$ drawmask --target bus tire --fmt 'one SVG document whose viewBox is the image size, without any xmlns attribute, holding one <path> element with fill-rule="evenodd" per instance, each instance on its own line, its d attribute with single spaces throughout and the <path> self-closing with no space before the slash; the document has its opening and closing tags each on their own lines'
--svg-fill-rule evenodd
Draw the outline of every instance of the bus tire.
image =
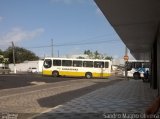
<svg viewBox="0 0 160 119">
<path fill-rule="evenodd" d="M 59 76 L 59 72 L 57 71 L 53 71 L 52 74 L 53 77 L 58 77 Z"/>
<path fill-rule="evenodd" d="M 85 77 L 88 79 L 92 78 L 92 73 L 88 72 L 86 72 Z"/>
<path fill-rule="evenodd" d="M 135 72 L 133 75 L 133 78 L 137 80 L 140 79 L 140 73 L 139 72 Z"/>
</svg>

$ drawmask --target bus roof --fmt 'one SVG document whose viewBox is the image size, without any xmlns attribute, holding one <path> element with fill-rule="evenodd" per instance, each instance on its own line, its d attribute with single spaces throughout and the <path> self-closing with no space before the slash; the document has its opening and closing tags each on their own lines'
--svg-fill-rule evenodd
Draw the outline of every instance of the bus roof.
<svg viewBox="0 0 160 119">
<path fill-rule="evenodd" d="M 76 60 L 89 61 L 107 61 L 112 62 L 110 60 L 100 59 L 82 59 L 70 58 L 58 58 L 48 57 L 44 58 L 47 59 L 54 59 L 67 60 Z"/>
<path fill-rule="evenodd" d="M 128 62 L 151 62 L 148 60 L 128 60 Z"/>
</svg>

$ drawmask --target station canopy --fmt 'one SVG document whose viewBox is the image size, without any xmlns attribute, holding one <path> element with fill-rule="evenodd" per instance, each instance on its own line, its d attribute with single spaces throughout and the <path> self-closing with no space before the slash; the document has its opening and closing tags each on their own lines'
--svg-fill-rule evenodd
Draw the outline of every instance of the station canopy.
<svg viewBox="0 0 160 119">
<path fill-rule="evenodd" d="M 130 50 L 131 54 L 137 59 L 150 59 L 151 52 L 153 45 L 154 41 L 158 38 L 159 29 L 160 25 L 160 0 L 95 0 L 96 3 L 106 18 L 110 23 L 113 27 L 124 43 Z"/>
</svg>

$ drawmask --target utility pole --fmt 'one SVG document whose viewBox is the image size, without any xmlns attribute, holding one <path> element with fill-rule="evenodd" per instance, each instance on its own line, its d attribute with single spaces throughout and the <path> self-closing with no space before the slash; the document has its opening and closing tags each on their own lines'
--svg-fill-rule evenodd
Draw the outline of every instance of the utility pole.
<svg viewBox="0 0 160 119">
<path fill-rule="evenodd" d="M 51 39 L 51 54 L 52 52 L 51 56 L 53 57 L 53 39 Z"/>
<path fill-rule="evenodd" d="M 15 50 L 14 43 L 12 41 L 12 46 L 13 58 L 14 70 L 15 75 L 16 74 L 16 70 L 15 59 Z"/>
<path fill-rule="evenodd" d="M 58 58 L 59 56 L 59 49 L 58 51 Z"/>
<path fill-rule="evenodd" d="M 128 75 L 127 68 L 128 56 L 128 50 L 126 46 L 125 49 L 125 53 L 124 57 L 125 63 L 125 80 L 128 80 Z"/>
</svg>

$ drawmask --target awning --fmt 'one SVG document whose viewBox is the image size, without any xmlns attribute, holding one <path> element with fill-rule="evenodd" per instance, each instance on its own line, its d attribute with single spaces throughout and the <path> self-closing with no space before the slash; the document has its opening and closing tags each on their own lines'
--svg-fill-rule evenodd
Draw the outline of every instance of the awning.
<svg viewBox="0 0 160 119">
<path fill-rule="evenodd" d="M 103 13 L 104 15 L 113 27 L 118 34 L 122 40 L 130 50 L 133 56 L 137 59 L 149 59 L 150 57 L 151 51 L 153 44 L 157 37 L 157 34 L 160 22 L 160 0 L 95 0 L 96 3 Z"/>
</svg>

